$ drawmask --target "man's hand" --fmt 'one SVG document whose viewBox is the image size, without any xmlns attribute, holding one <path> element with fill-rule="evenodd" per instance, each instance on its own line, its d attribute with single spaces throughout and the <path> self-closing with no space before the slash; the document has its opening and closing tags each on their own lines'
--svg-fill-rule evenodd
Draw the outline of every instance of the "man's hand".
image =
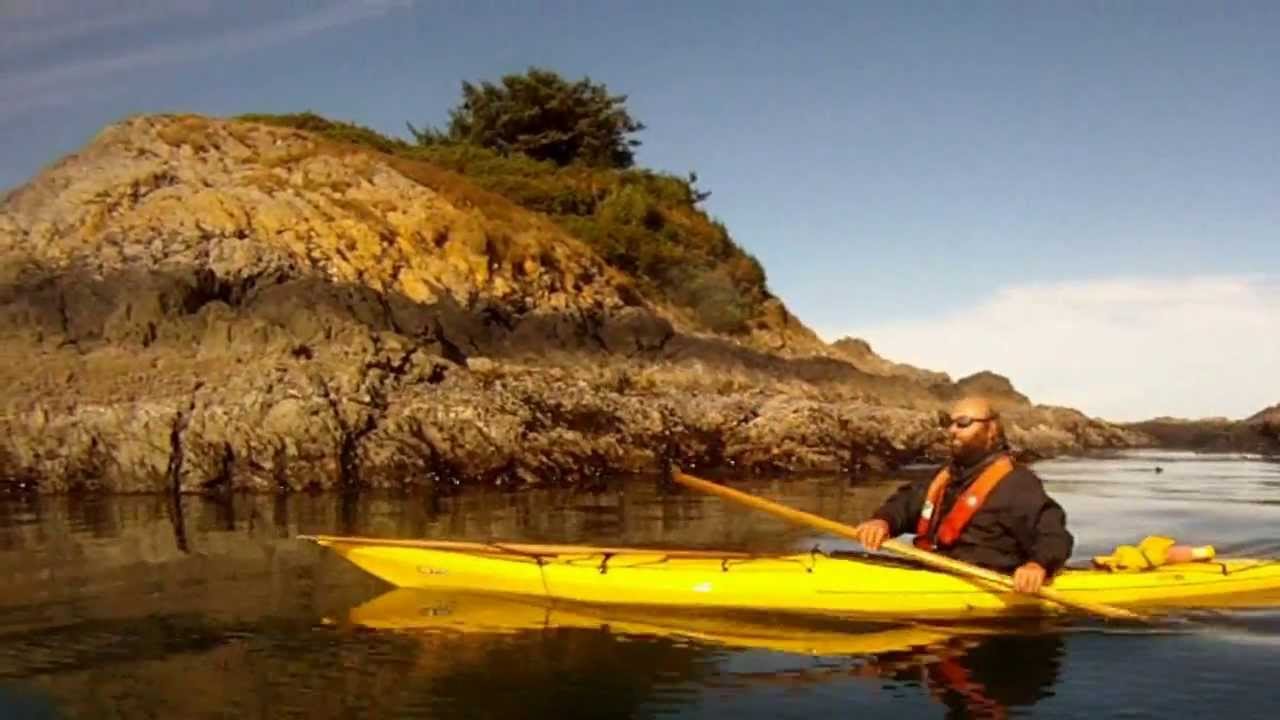
<svg viewBox="0 0 1280 720">
<path fill-rule="evenodd" d="M 1046 574 L 1045 568 L 1035 562 L 1027 562 L 1015 570 L 1013 577 L 1016 590 L 1027 594 L 1035 594 L 1042 588 Z"/>
<path fill-rule="evenodd" d="M 854 528 L 859 541 L 868 549 L 874 551 L 878 550 L 883 542 L 889 535 L 889 526 L 887 522 L 881 519 L 873 519 L 863 522 Z"/>
</svg>

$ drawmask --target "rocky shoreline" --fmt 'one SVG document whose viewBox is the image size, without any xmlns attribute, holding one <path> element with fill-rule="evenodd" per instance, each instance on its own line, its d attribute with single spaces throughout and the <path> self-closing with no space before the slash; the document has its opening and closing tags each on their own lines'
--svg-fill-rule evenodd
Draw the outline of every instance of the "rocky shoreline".
<svg viewBox="0 0 1280 720">
<path fill-rule="evenodd" d="M 283 301 L 279 290 L 260 303 L 252 290 L 234 305 L 217 299 L 199 305 L 175 287 L 199 293 L 199 284 L 159 283 L 167 289 L 170 309 L 151 315 L 139 311 L 142 281 L 120 289 L 136 309 L 121 315 L 101 291 L 89 306 L 57 301 L 45 306 L 45 321 L 25 324 L 45 334 L 22 345 L 5 342 L 9 394 L 3 419 L 3 473 L 11 487 L 57 492 L 94 489 L 128 492 L 292 491 L 310 489 L 573 482 L 618 472 L 657 472 L 667 463 L 742 473 L 855 472 L 943 456 L 937 409 L 964 391 L 964 383 L 929 389 L 898 379 L 872 376 L 834 358 L 782 358 L 718 339 L 677 334 L 659 318 L 639 314 L 550 322 L 561 331 L 553 348 L 502 351 L 520 344 L 432 330 L 418 336 L 397 332 L 388 316 L 355 319 L 320 300 L 326 292 L 304 281 L 293 300 Z M 1068 410 L 1009 406 L 1011 440 L 1033 456 L 1133 444 L 1132 436 Z M 293 325 L 316 327 L 310 334 L 283 329 L 264 320 L 283 304 Z M 75 282 L 60 276 L 40 285 L 64 300 Z M 61 314 L 85 335 L 63 334 Z M 481 317 L 452 318 L 452 323 L 483 326 Z M 107 319 L 100 328 L 85 321 L 94 312 Z M 370 300 L 348 289 L 347 298 Z M 568 332 L 578 347 L 561 341 Z"/>
<path fill-rule="evenodd" d="M 1233 452 L 1280 456 L 1280 405 L 1262 411 L 1244 420 L 1233 420 L 1226 418 L 1187 419 L 1164 417 L 1126 424 L 1127 428 L 1151 438 L 1147 446 L 1203 452 Z"/>
<path fill-rule="evenodd" d="M 0 413 L 0 487 L 19 492 L 288 492 L 304 490 L 578 482 L 605 474 L 658 472 L 666 463 L 739 473 L 857 472 L 942 456 L 937 411 L 969 391 L 994 396 L 1008 419 L 1011 441 L 1032 457 L 1144 443 L 1143 434 L 1066 409 L 1035 406 L 996 374 L 958 380 L 882 360 L 858 340 L 827 346 L 773 300 L 743 335 L 710 333 L 651 297 L 572 238 L 534 213 L 503 206 L 499 214 L 408 176 L 372 152 L 322 150 L 306 133 L 241 123 L 146 116 L 109 127 L 85 149 L 6 197 L 0 205 L 0 371 L 6 390 Z"/>
</svg>

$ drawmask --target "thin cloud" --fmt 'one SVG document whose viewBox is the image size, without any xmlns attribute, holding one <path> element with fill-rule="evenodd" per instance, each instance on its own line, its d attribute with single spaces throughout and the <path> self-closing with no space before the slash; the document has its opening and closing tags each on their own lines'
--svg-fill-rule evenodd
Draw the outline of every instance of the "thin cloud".
<svg viewBox="0 0 1280 720">
<path fill-rule="evenodd" d="M 58 15 L 66 15 L 73 7 L 75 0 L 5 0 L 0 6 L 0 19 L 8 22 L 12 21 L 40 19 Z"/>
<path fill-rule="evenodd" d="M 1076 407 L 1089 414 L 1115 420 L 1137 420 L 1161 415 L 1245 417 L 1280 400 L 1280 277 L 1192 276 L 1179 278 L 1122 278 L 1057 284 L 1005 287 L 975 306 L 919 320 L 886 323 L 866 328 L 832 328 L 823 333 L 831 340 L 846 334 L 863 337 L 885 357 L 960 376 L 987 369 L 1006 375 L 1035 402 Z"/>
<path fill-rule="evenodd" d="M 64 43 L 68 41 L 109 31 L 119 31 L 177 17 L 186 17 L 206 14 L 210 7 L 210 0 L 134 0 L 130 2 L 99 2 L 86 5 L 83 1 L 74 2 L 50 0 L 46 2 L 13 2 L 0 6 L 0 53 L 7 54 Z"/>
<path fill-rule="evenodd" d="M 71 90 L 133 70 L 182 63 L 205 58 L 244 52 L 297 39 L 383 15 L 394 10 L 410 6 L 412 0 L 362 0 L 358 2 L 333 4 L 308 14 L 260 26 L 232 31 L 208 38 L 170 42 L 94 60 L 72 62 L 8 76 L 0 80 L 0 116 L 13 114 L 65 98 Z"/>
</svg>

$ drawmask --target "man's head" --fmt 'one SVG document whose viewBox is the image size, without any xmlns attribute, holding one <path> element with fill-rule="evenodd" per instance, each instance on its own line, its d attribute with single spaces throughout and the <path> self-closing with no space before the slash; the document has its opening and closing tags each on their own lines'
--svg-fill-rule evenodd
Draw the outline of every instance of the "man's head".
<svg viewBox="0 0 1280 720">
<path fill-rule="evenodd" d="M 1004 445 L 1004 433 L 997 414 L 987 400 L 980 398 L 965 398 L 956 403 L 950 410 L 947 430 L 949 437 L 949 445 L 953 458 L 962 464 L 967 464 Z"/>
</svg>

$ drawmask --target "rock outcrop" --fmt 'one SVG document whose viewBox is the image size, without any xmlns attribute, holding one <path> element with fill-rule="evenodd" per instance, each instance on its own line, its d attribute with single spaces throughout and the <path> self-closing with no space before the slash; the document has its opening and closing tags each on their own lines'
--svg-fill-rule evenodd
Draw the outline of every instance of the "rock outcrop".
<svg viewBox="0 0 1280 720">
<path fill-rule="evenodd" d="M 859 338 L 844 337 L 834 342 L 831 347 L 841 359 L 845 360 L 860 370 L 875 375 L 890 377 L 904 377 L 925 385 L 945 385 L 951 382 L 949 376 L 944 373 L 921 369 L 907 364 L 890 361 L 875 353 L 868 342 Z"/>
<path fill-rule="evenodd" d="M 1018 392 L 1007 378 L 989 371 L 983 371 L 957 380 L 950 393 L 955 396 L 972 395 L 979 395 L 989 398 L 994 406 L 1000 410 L 1019 407 L 1030 404 L 1029 398 Z"/>
<path fill-rule="evenodd" d="M 774 299 L 742 335 L 717 336 L 643 293 L 635 283 L 557 225 L 433 166 L 330 143 L 295 130 L 204 118 L 148 116 L 109 126 L 86 147 L 4 198 L 0 211 L 0 376 L 7 391 L 0 409 L 0 485 L 23 490 L 218 491 L 570 481 L 602 473 L 655 471 L 666 461 L 751 472 L 857 470 L 928 457 L 941 451 L 936 412 L 960 392 L 993 390 L 1010 403 L 1011 437 L 1034 454 L 1138 443 L 1138 434 L 1070 411 L 1033 407 L 998 375 L 960 381 L 874 358 L 868 346 L 826 345 Z"/>
<path fill-rule="evenodd" d="M 1244 421 L 1249 424 L 1268 425 L 1280 425 L 1280 403 L 1261 410 Z"/>
<path fill-rule="evenodd" d="M 1263 410 L 1246 420 L 1246 424 L 1255 430 L 1264 440 L 1267 444 L 1268 452 L 1280 455 L 1280 403 Z"/>
<path fill-rule="evenodd" d="M 1126 427 L 1149 437 L 1147 445 L 1179 449 L 1209 452 L 1241 452 L 1274 455 L 1280 454 L 1280 405 L 1266 408 L 1243 420 L 1234 420 L 1224 417 L 1216 417 L 1192 419 L 1161 417 L 1126 425 Z"/>
</svg>

